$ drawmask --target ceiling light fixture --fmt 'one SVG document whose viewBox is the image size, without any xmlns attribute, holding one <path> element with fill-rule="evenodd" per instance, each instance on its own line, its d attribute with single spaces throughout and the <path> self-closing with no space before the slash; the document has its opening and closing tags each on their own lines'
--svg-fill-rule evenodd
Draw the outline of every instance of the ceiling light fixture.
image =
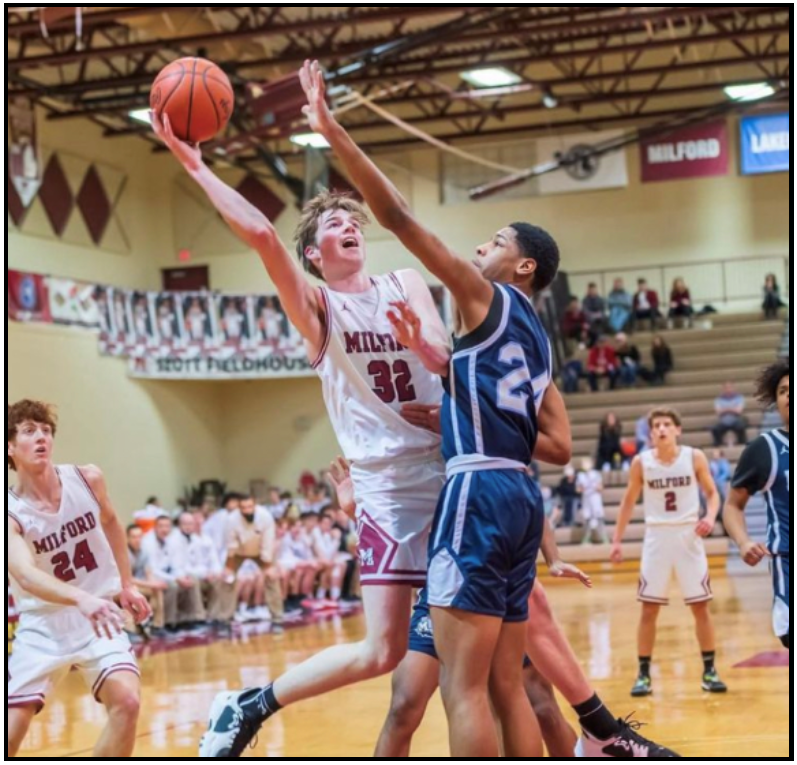
<svg viewBox="0 0 797 765">
<path fill-rule="evenodd" d="M 740 102 L 748 102 L 755 101 L 770 97 L 776 93 L 776 89 L 767 82 L 730 86 L 725 88 L 725 93 L 729 99 Z"/>
<path fill-rule="evenodd" d="M 492 68 L 484 68 L 466 71 L 461 73 L 461 78 L 476 88 L 495 88 L 506 87 L 519 84 L 523 82 L 523 78 L 511 71 L 503 67 L 494 67 Z"/>
</svg>

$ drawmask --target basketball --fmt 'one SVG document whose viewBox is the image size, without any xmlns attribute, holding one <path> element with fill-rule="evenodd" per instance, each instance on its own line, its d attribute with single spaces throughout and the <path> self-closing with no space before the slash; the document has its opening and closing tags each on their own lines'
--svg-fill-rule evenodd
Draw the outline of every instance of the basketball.
<svg viewBox="0 0 797 765">
<path fill-rule="evenodd" d="M 150 107 L 160 116 L 167 114 L 176 137 L 191 143 L 201 143 L 211 140 L 227 126 L 234 108 L 234 92 L 228 76 L 215 63 L 199 58 L 184 58 L 171 63 L 162 70 L 154 82 L 150 96 Z"/>
</svg>

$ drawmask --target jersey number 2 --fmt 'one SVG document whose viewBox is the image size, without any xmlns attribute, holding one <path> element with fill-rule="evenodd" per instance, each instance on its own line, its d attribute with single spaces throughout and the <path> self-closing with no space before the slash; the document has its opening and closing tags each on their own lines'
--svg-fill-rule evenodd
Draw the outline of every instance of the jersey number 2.
<svg viewBox="0 0 797 765">
<path fill-rule="evenodd" d="M 678 513 L 678 498 L 676 492 L 670 492 L 665 495 L 665 507 L 667 513 Z"/>
<path fill-rule="evenodd" d="M 524 415 L 528 414 L 528 403 L 530 396 L 519 390 L 532 382 L 532 378 L 528 366 L 523 348 L 518 343 L 510 343 L 501 350 L 499 357 L 501 364 L 515 366 L 519 362 L 521 366 L 498 382 L 498 406 L 502 409 Z"/>
</svg>

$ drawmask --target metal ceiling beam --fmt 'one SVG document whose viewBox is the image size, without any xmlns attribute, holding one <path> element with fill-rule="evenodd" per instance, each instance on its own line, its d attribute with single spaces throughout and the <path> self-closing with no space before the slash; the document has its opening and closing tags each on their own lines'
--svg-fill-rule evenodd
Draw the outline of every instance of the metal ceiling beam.
<svg viewBox="0 0 797 765">
<path fill-rule="evenodd" d="M 169 12 L 189 11 L 195 6 L 156 6 L 140 5 L 138 6 L 120 6 L 119 10 L 84 13 L 82 23 L 85 29 L 117 23 L 131 18 L 151 16 Z M 32 20 L 7 25 L 7 37 L 16 37 L 24 35 L 38 35 L 41 31 L 41 26 L 39 20 Z M 75 19 L 65 18 L 46 25 L 49 36 L 56 36 L 64 33 L 73 34 L 75 30 Z M 205 6 L 213 10 L 225 10 L 244 6 L 222 6 Z"/>
<path fill-rule="evenodd" d="M 714 91 L 721 91 L 729 85 L 745 84 L 737 82 L 713 83 L 665 89 L 654 92 L 647 90 L 609 94 L 598 94 L 560 99 L 559 109 L 577 110 L 586 107 L 648 98 L 657 100 L 679 96 L 697 95 Z M 472 110 L 403 118 L 405 122 L 414 125 L 425 125 L 481 117 L 485 114 L 480 108 Z M 494 119 L 502 120 L 508 117 L 550 111 L 541 102 L 496 109 Z M 392 125 L 381 120 L 346 124 L 347 130 L 352 133 L 378 129 L 396 129 Z M 71 114 L 67 113 L 62 115 L 51 114 L 47 119 L 58 120 L 87 116 L 79 113 Z M 138 128 L 109 134 L 109 136 L 127 135 L 147 128 Z M 573 125 L 591 123 L 589 117 L 585 116 L 572 123 Z M 268 140 L 268 136 L 263 136 L 262 140 Z"/>
<path fill-rule="evenodd" d="M 791 25 L 778 25 L 745 30 L 741 32 L 718 33 L 706 34 L 689 38 L 648 40 L 644 42 L 560 51 L 554 50 L 542 56 L 531 57 L 527 56 L 495 59 L 480 61 L 478 65 L 505 66 L 544 64 L 555 61 L 589 58 L 593 56 L 604 57 L 618 54 L 633 53 L 655 49 L 669 49 L 682 45 L 700 45 L 775 34 L 791 35 Z M 479 56 L 482 52 L 469 53 L 464 51 L 460 54 L 449 54 L 449 58 L 459 58 L 461 63 L 437 67 L 433 66 L 433 62 L 413 61 L 413 68 L 391 67 L 374 74 L 357 74 L 343 80 L 346 84 L 380 82 L 459 72 L 466 68 L 477 64 L 464 61 L 470 56 Z M 705 66 L 711 66 L 708 59 Z M 242 69 L 247 64 L 241 63 Z"/>
<path fill-rule="evenodd" d="M 637 78 L 666 74 L 676 76 L 681 73 L 705 70 L 713 70 L 739 66 L 748 66 L 753 62 L 740 56 L 735 58 L 692 62 L 669 67 L 665 66 L 645 67 L 628 71 L 606 71 L 583 75 L 546 80 L 530 77 L 539 91 L 548 88 L 554 90 L 561 87 L 622 79 L 626 81 Z M 421 94 L 412 96 L 397 96 L 380 100 L 379 105 L 385 106 L 441 100 L 446 95 L 440 92 L 433 94 Z M 763 62 L 772 62 L 790 59 L 790 52 L 763 54 L 755 58 Z M 616 91 L 618 97 L 622 95 L 621 91 Z"/>
<path fill-rule="evenodd" d="M 663 89 L 652 92 L 648 89 L 636 91 L 626 91 L 609 94 L 598 94 L 560 97 L 558 109 L 577 110 L 586 106 L 632 101 L 638 99 L 660 99 L 680 96 L 697 95 L 714 91 L 720 92 L 725 88 L 732 85 L 749 84 L 744 82 L 732 81 L 721 83 L 711 83 Z M 480 108 L 466 111 L 453 112 L 443 115 L 428 115 L 420 117 L 403 118 L 405 122 L 412 124 L 424 124 L 481 117 L 485 114 Z M 513 115 L 550 111 L 543 103 L 528 104 L 496 109 L 496 118 L 501 119 Z M 380 119 L 347 125 L 348 131 L 372 130 L 376 128 L 393 128 L 391 124 Z M 581 121 L 587 121 L 586 117 Z"/>
<path fill-rule="evenodd" d="M 619 114 L 601 117 L 554 122 L 547 122 L 534 125 L 516 126 L 469 133 L 451 133 L 444 135 L 434 136 L 439 140 L 450 142 L 467 139 L 509 137 L 526 134 L 530 135 L 542 133 L 552 134 L 557 131 L 579 128 L 589 129 L 595 127 L 632 123 L 637 124 L 654 119 L 667 119 L 699 113 L 714 108 L 719 108 L 723 102 L 692 108 L 659 110 L 642 114 Z M 405 148 L 414 145 L 426 145 L 420 139 L 410 138 L 360 143 L 359 147 L 368 150 Z M 789 103 L 790 93 L 769 100 L 757 108 L 761 111 L 769 111 L 774 108 L 783 108 L 783 102 Z"/>
<path fill-rule="evenodd" d="M 693 6 L 676 6 L 669 10 L 659 11 L 631 12 L 614 16 L 602 16 L 596 19 L 525 27 L 518 31 L 523 34 L 533 36 L 585 30 L 593 31 L 597 34 L 601 32 L 627 32 L 646 27 L 647 25 L 691 18 L 709 18 L 733 13 L 743 15 L 751 12 L 757 14 L 789 11 L 782 6 L 749 5 L 745 6 Z"/>
<path fill-rule="evenodd" d="M 28 58 L 7 60 L 7 67 L 13 71 L 50 66 L 61 66 L 99 57 L 128 56 L 175 46 L 196 47 L 246 39 L 278 37 L 308 31 L 329 29 L 330 25 L 360 25 L 378 23 L 407 17 L 440 16 L 461 16 L 473 11 L 482 10 L 482 6 L 415 6 L 398 11 L 399 6 L 392 6 L 390 10 L 383 10 L 348 18 L 342 15 L 316 18 L 278 24 L 270 24 L 257 27 L 226 32 L 216 32 L 164 39 L 158 39 L 118 46 L 108 46 L 91 50 L 74 50 L 62 53 L 36 56 Z"/>
<path fill-rule="evenodd" d="M 525 38 L 521 40 L 520 35 L 533 35 L 535 31 L 533 26 L 519 26 L 511 32 L 504 30 L 483 30 L 477 33 L 467 33 L 453 36 L 447 41 L 452 44 L 472 45 L 493 40 L 506 40 L 505 44 L 481 50 L 461 51 L 457 53 L 449 53 L 439 57 L 427 57 L 436 61 L 450 60 L 467 56 L 483 55 L 497 50 L 503 53 L 517 51 L 526 53 L 528 49 Z M 355 41 L 332 46 L 297 51 L 288 47 L 283 53 L 267 58 L 261 58 L 238 62 L 236 66 L 238 70 L 243 71 L 269 66 L 300 64 L 310 55 L 322 61 L 337 60 L 356 55 L 362 50 L 363 42 Z M 553 45 L 564 45 L 593 40 L 603 36 L 599 30 L 584 34 L 568 35 L 544 42 Z M 735 12 L 729 10 L 727 6 L 722 6 L 722 18 L 730 18 L 735 16 Z M 680 23 L 676 20 L 670 23 L 676 31 L 687 26 L 687 22 Z M 413 61 L 406 60 L 406 64 L 424 64 L 427 60 L 420 57 Z M 640 25 L 640 30 L 646 29 L 645 25 Z M 753 15 L 757 16 L 761 11 L 757 10 Z M 678 41 L 674 40 L 671 44 L 676 45 Z M 772 15 L 768 12 L 761 15 Z"/>
</svg>

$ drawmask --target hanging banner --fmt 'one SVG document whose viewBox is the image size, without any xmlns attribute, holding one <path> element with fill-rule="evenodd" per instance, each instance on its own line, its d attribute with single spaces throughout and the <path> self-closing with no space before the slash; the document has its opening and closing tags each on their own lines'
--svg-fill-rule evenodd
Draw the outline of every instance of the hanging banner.
<svg viewBox="0 0 797 765">
<path fill-rule="evenodd" d="M 51 316 L 54 323 L 70 326 L 76 326 L 95 329 L 100 326 L 99 312 L 95 297 L 97 289 L 96 285 L 83 283 L 65 279 L 48 278 L 47 283 Z"/>
<path fill-rule="evenodd" d="M 209 293 L 179 293 L 135 291 L 11 271 L 7 271 L 8 318 L 13 321 L 53 323 L 98 331 L 100 354 L 129 360 L 129 374 L 135 378 L 173 380 L 244 380 L 314 376 L 303 337 L 288 320 L 278 297 L 267 295 L 225 295 Z M 445 323 L 450 326 L 451 308 L 447 292 L 441 287 L 430 287 L 433 298 Z"/>
<path fill-rule="evenodd" d="M 8 105 L 8 118 L 9 142 L 8 151 L 9 177 L 24 207 L 28 209 L 35 198 L 41 185 L 41 160 L 37 139 L 35 105 L 29 98 L 14 98 Z"/>
<path fill-rule="evenodd" d="M 45 278 L 39 275 L 30 274 L 13 271 L 7 271 L 7 318 L 13 321 L 22 322 L 38 322 L 51 323 L 50 307 Z"/>
<path fill-rule="evenodd" d="M 783 172 L 790 172 L 790 154 L 791 138 L 789 114 L 748 117 L 741 120 L 741 140 L 742 174 L 749 175 Z"/>
<path fill-rule="evenodd" d="M 641 144 L 642 179 L 644 183 L 722 176 L 729 173 L 730 155 L 728 130 L 725 121 L 681 129 L 662 137 L 649 140 Z"/>
</svg>

